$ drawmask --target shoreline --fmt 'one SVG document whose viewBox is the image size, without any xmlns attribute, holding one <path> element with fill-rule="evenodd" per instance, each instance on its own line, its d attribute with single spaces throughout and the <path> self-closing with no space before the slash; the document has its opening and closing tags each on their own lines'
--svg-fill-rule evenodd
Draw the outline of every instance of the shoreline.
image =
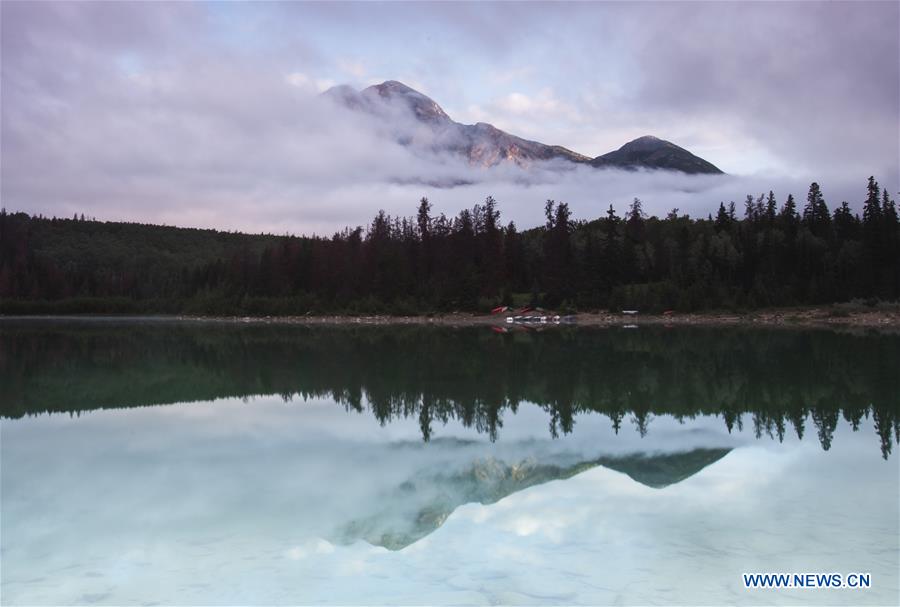
<svg viewBox="0 0 900 607">
<path fill-rule="evenodd" d="M 847 307 L 831 306 L 764 309 L 744 312 L 714 312 L 659 314 L 626 314 L 606 312 L 574 313 L 574 322 L 568 323 L 506 323 L 507 314 L 450 313 L 429 315 L 328 315 L 270 316 L 136 315 L 22 315 L 0 316 L 0 320 L 52 319 L 63 320 L 67 319 L 128 320 L 154 320 L 191 322 L 306 325 L 315 326 L 349 325 L 368 326 L 437 326 L 458 327 L 469 326 L 524 327 L 538 328 L 559 326 L 592 327 L 618 327 L 636 325 L 689 326 L 744 326 L 771 327 L 852 328 L 900 331 L 900 305 L 882 306 L 878 308 Z"/>
</svg>

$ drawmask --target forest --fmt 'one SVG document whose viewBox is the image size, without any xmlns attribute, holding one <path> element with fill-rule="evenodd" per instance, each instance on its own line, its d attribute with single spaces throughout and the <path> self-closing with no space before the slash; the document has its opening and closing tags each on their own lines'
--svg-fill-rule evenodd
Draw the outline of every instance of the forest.
<svg viewBox="0 0 900 607">
<path fill-rule="evenodd" d="M 859 301 L 896 301 L 900 295 L 900 221 L 895 202 L 872 176 L 864 189 L 861 216 L 845 200 L 831 210 L 817 182 L 810 185 L 805 204 L 790 195 L 780 203 L 773 192 L 747 196 L 742 205 L 721 202 L 716 213 L 696 219 L 672 209 L 665 217 L 648 216 L 637 198 L 620 214 L 611 204 L 605 216 L 591 220 L 576 220 L 567 202 L 545 201 L 545 225 L 520 231 L 513 222 L 502 224 L 498 201 L 490 197 L 453 217 L 432 213 L 431 202 L 422 197 L 413 217 L 392 217 L 381 210 L 367 227 L 347 228 L 331 237 L 257 235 L 141 224 L 38 216 L 0 211 L 0 314 L 67 313 L 171 313 L 204 315 L 413 314 L 488 310 L 498 305 L 535 305 L 566 311 L 638 309 L 645 312 L 738 309 Z"/>
</svg>

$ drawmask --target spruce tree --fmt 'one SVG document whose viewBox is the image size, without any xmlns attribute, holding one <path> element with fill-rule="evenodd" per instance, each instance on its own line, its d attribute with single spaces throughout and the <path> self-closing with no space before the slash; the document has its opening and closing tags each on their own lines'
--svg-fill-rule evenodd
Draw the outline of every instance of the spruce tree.
<svg viewBox="0 0 900 607">
<path fill-rule="evenodd" d="M 895 201 L 890 198 L 886 187 L 882 192 L 882 199 L 881 212 L 882 220 L 887 230 L 892 230 L 896 231 L 898 223 L 898 213 L 896 207 Z"/>
<path fill-rule="evenodd" d="M 874 176 L 870 176 L 868 180 L 867 191 L 867 197 L 864 204 L 863 215 L 863 222 L 867 230 L 877 231 L 877 227 L 880 223 L 881 215 L 881 208 L 879 198 L 879 184 L 875 181 Z"/>
<path fill-rule="evenodd" d="M 781 225 L 792 239 L 796 233 L 798 219 L 798 215 L 796 209 L 796 204 L 793 195 L 789 194 L 785 203 L 781 210 L 779 217 Z"/>
<path fill-rule="evenodd" d="M 803 223 L 815 236 L 822 237 L 826 236 L 830 225 L 830 215 L 819 185 L 814 181 L 810 186 L 807 198 L 807 203 L 804 208 L 803 217 Z"/>
<path fill-rule="evenodd" d="M 603 250 L 604 262 L 604 278 L 605 286 L 609 289 L 618 284 L 620 261 L 618 228 L 621 220 L 617 215 L 611 203 L 606 213 L 607 217 L 605 231 L 605 241 Z"/>
<path fill-rule="evenodd" d="M 886 278 L 885 291 L 885 296 L 893 299 L 900 296 L 900 221 L 895 203 L 889 196 L 886 187 L 882 192 L 882 221 L 885 271 Z"/>
<path fill-rule="evenodd" d="M 715 227 L 716 231 L 721 231 L 727 229 L 728 225 L 730 221 L 729 215 L 723 202 L 721 202 L 716 216 L 715 223 Z"/>
<path fill-rule="evenodd" d="M 843 201 L 840 206 L 834 212 L 834 222 L 835 235 L 838 241 L 841 242 L 854 238 L 856 233 L 856 224 L 857 220 L 854 216 L 847 202 Z"/>
<path fill-rule="evenodd" d="M 431 228 L 431 220 L 430 213 L 432 206 L 426 196 L 420 199 L 420 204 L 417 211 L 417 225 L 420 238 L 424 241 L 428 240 Z"/>
<path fill-rule="evenodd" d="M 774 224 L 776 218 L 777 212 L 777 205 L 774 193 L 770 189 L 766 202 L 766 209 L 765 214 L 767 223 L 770 225 Z"/>
<path fill-rule="evenodd" d="M 880 189 L 873 176 L 869 176 L 867 187 L 867 195 L 863 211 L 863 242 L 867 258 L 864 268 L 864 275 L 867 295 L 872 295 L 878 292 L 881 281 L 884 249 L 882 245 L 882 214 L 881 203 L 879 199 Z"/>
</svg>

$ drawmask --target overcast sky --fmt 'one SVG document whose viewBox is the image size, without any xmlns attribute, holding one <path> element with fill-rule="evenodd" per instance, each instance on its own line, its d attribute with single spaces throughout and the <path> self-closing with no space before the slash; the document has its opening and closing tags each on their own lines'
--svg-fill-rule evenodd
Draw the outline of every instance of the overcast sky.
<svg viewBox="0 0 900 607">
<path fill-rule="evenodd" d="M 538 224 L 545 197 L 568 200 L 578 218 L 597 217 L 610 202 L 623 209 L 634 195 L 643 197 L 650 212 L 663 213 L 673 206 L 700 216 L 726 201 L 773 188 L 780 201 L 791 191 L 802 199 L 811 180 L 819 181 L 832 208 L 845 198 L 858 209 L 870 173 L 896 193 L 900 176 L 900 5 L 896 2 L 475 4 L 447 3 L 29 3 L 2 1 L 2 204 L 8 209 L 63 216 L 72 214 L 218 228 L 328 234 L 344 225 L 366 224 L 379 208 L 411 215 L 419 197 L 429 195 L 438 210 L 454 213 L 492 194 L 500 201 L 504 216 L 526 226 Z M 458 122 L 489 122 L 512 133 L 596 157 L 646 133 L 671 140 L 719 166 L 730 175 L 719 178 L 580 170 L 561 175 L 542 173 L 524 179 L 514 171 L 475 171 L 471 184 L 447 190 L 407 183 L 441 170 L 311 102 L 317 92 L 339 82 L 361 87 L 388 79 L 398 79 L 432 97 Z"/>
</svg>

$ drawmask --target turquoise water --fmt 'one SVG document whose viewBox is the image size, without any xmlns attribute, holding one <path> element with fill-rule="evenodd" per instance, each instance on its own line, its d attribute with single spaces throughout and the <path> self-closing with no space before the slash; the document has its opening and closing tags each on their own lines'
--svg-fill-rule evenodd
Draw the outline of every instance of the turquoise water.
<svg viewBox="0 0 900 607">
<path fill-rule="evenodd" d="M 558 329 L 502 333 L 486 328 L 311 328 L 141 321 L 3 321 L 0 325 L 0 452 L 2 465 L 0 590 L 3 604 L 895 604 L 898 598 L 900 471 L 897 457 L 900 338 L 888 335 L 784 330 L 698 329 Z M 872 586 L 864 590 L 747 590 L 741 581 L 742 572 L 871 572 Z"/>
</svg>

